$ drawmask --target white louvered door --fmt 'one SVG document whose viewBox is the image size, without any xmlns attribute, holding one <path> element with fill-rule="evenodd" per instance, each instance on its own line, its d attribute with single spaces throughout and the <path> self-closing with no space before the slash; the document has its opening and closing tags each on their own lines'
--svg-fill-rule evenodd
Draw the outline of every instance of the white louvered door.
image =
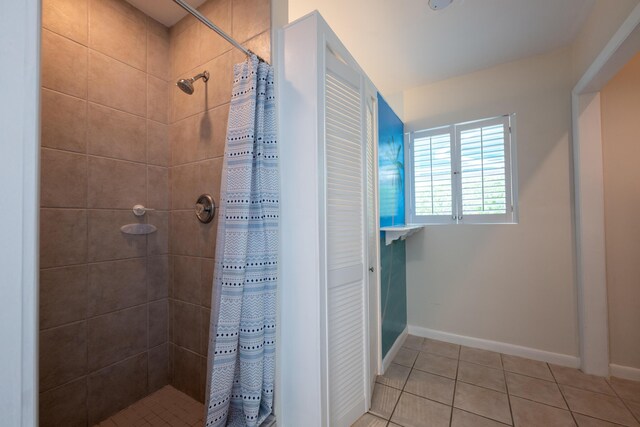
<svg viewBox="0 0 640 427">
<path fill-rule="evenodd" d="M 363 133 L 364 126 L 362 78 L 357 72 L 335 57 L 331 51 L 327 49 L 325 74 L 326 232 L 327 286 L 326 295 L 328 393 L 329 413 L 329 425 L 333 427 L 350 426 L 367 408 L 368 363 L 367 338 L 367 310 L 365 304 L 367 278 L 365 274 L 367 267 L 366 231 L 365 227 L 366 181 L 364 156 L 365 148 Z"/>
</svg>

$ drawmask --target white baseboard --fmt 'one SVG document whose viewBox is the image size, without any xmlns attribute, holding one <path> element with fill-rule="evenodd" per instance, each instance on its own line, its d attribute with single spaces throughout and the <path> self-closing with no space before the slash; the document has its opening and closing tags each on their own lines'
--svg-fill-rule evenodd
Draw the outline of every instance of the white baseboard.
<svg viewBox="0 0 640 427">
<path fill-rule="evenodd" d="M 410 334 L 422 337 L 478 348 L 531 359 L 569 367 L 580 368 L 580 358 L 575 356 L 550 352 L 522 346 L 506 343 L 465 336 L 450 333 L 411 325 L 408 328 Z"/>
<path fill-rule="evenodd" d="M 640 381 L 640 369 L 631 367 L 618 365 L 614 364 L 609 364 L 610 371 L 610 375 L 613 376 L 629 380 Z"/>
<path fill-rule="evenodd" d="M 393 360 L 404 343 L 408 335 L 408 325 L 398 337 L 386 355 L 383 359 L 382 367 L 382 371 L 381 375 L 383 375 Z"/>
</svg>

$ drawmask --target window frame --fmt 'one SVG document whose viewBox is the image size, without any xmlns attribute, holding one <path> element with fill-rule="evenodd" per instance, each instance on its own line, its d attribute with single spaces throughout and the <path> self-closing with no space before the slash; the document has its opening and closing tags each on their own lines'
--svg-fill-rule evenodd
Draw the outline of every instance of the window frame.
<svg viewBox="0 0 640 427">
<path fill-rule="evenodd" d="M 442 126 L 405 133 L 405 143 L 409 149 L 405 150 L 405 176 L 408 184 L 405 191 L 406 205 L 406 215 L 409 223 L 430 225 L 453 224 L 518 224 L 518 197 L 516 149 L 515 140 L 515 114 L 500 116 Z M 464 215 L 462 211 L 462 189 L 460 136 L 463 131 L 502 123 L 504 131 L 505 184 L 506 213 L 498 214 L 474 214 Z M 444 134 L 449 132 L 451 149 L 451 170 L 452 210 L 451 214 L 443 215 L 415 215 L 415 186 L 414 143 L 415 139 Z"/>
</svg>

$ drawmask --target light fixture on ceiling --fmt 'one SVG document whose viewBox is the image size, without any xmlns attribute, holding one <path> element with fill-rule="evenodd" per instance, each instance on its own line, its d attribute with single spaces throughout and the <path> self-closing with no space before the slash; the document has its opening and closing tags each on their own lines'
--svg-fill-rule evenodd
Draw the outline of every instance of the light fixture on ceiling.
<svg viewBox="0 0 640 427">
<path fill-rule="evenodd" d="M 445 8 L 451 4 L 453 0 L 429 0 L 429 5 L 432 10 L 437 11 Z"/>
</svg>

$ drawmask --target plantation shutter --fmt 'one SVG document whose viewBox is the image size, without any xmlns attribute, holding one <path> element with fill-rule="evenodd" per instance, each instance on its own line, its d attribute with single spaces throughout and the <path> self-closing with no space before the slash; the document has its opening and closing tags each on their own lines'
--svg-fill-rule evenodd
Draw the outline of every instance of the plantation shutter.
<svg viewBox="0 0 640 427">
<path fill-rule="evenodd" d="M 430 131 L 416 132 L 413 139 L 412 147 L 414 212 L 416 217 L 431 217 L 434 223 L 438 218 L 443 222 L 451 220 L 455 207 L 455 200 L 453 195 L 452 176 L 452 143 L 453 127 L 447 127 Z"/>
<path fill-rule="evenodd" d="M 458 199 L 457 220 L 463 222 L 485 222 L 491 220 L 495 222 L 506 222 L 507 216 L 511 214 L 511 192 L 509 162 L 509 126 L 508 117 L 498 117 L 498 118 L 460 125 L 456 125 L 456 147 L 458 163 L 456 178 Z"/>
</svg>

